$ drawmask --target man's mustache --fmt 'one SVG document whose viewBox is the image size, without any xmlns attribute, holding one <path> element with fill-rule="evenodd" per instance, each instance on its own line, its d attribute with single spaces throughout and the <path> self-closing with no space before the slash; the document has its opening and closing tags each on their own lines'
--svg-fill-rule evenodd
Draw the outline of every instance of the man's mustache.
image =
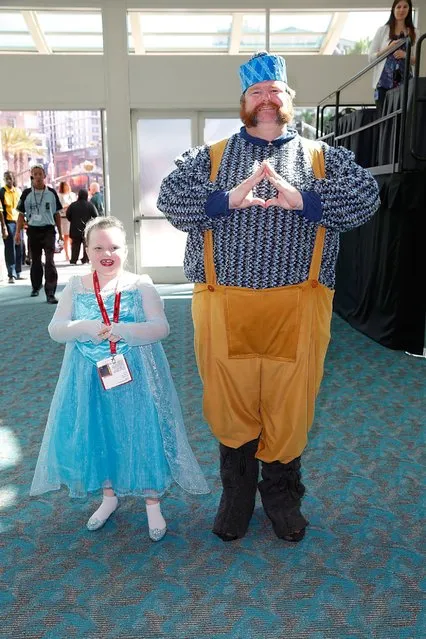
<svg viewBox="0 0 426 639">
<path fill-rule="evenodd" d="M 255 115 L 257 114 L 264 109 L 272 109 L 276 111 L 274 112 L 279 112 L 280 108 L 280 107 L 275 104 L 271 103 L 266 103 L 253 108 L 255 109 L 251 112 Z"/>
</svg>

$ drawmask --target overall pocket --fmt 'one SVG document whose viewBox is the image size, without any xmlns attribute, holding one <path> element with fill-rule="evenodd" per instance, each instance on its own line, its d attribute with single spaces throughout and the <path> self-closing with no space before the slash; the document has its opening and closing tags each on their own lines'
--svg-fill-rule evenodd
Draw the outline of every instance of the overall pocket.
<svg viewBox="0 0 426 639">
<path fill-rule="evenodd" d="M 255 290 L 233 287 L 226 288 L 225 295 L 225 312 L 228 347 L 229 358 L 240 358 L 259 357 L 289 361 L 296 361 L 300 329 L 301 315 L 302 286 L 296 285 L 270 289 Z"/>
</svg>

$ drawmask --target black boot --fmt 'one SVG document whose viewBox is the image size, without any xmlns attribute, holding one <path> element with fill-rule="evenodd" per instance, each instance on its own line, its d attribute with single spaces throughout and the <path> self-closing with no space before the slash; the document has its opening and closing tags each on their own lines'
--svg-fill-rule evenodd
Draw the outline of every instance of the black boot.
<svg viewBox="0 0 426 639">
<path fill-rule="evenodd" d="M 270 463 L 262 462 L 262 480 L 258 483 L 264 509 L 272 523 L 275 534 L 286 541 L 297 542 L 303 539 L 308 522 L 303 516 L 300 510 L 302 498 L 305 492 L 305 488 L 301 481 L 300 463 L 300 456 L 287 464 L 283 464 L 277 461 Z"/>
<path fill-rule="evenodd" d="M 236 449 L 220 444 L 220 473 L 223 487 L 223 491 L 218 511 L 214 523 L 213 532 L 224 541 L 232 541 L 245 535 L 254 509 L 259 471 L 259 463 L 255 456 L 258 446 L 258 439 L 251 441 Z"/>
</svg>

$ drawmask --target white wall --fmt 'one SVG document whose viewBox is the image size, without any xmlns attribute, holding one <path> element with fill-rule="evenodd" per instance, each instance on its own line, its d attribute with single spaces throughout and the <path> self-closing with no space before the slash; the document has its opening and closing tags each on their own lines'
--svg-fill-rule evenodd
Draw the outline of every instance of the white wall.
<svg viewBox="0 0 426 639">
<path fill-rule="evenodd" d="M 69 109 L 75 108 L 79 109 L 102 108 L 106 106 L 106 97 L 104 77 L 104 63 L 103 56 L 87 55 L 30 55 L 22 54 L 6 55 L 0 54 L 0 74 L 9 78 L 9 90 L 0 90 L 0 110 Z"/>
<path fill-rule="evenodd" d="M 124 69 L 121 65 L 116 74 L 128 84 L 131 108 L 237 108 L 240 95 L 238 76 L 238 67 L 247 58 L 240 56 L 126 56 Z M 91 108 L 108 108 L 107 96 L 108 78 L 113 85 L 115 75 L 111 67 L 114 61 L 107 63 L 105 56 L 87 55 L 0 55 L 0 72 L 11 78 L 19 78 L 13 85 L 13 90 L 0 92 L 0 110 Z M 287 58 L 289 83 L 297 92 L 297 103 L 304 106 L 314 105 L 367 64 L 366 56 L 293 56 Z M 345 94 L 349 100 L 370 101 L 372 97 L 370 77 L 365 76 Z M 52 78 L 51 83 L 45 81 Z"/>
<path fill-rule="evenodd" d="M 0 110 L 77 109 L 105 108 L 107 123 L 106 148 L 110 209 L 124 220 L 129 237 L 133 237 L 134 204 L 133 199 L 130 118 L 131 109 L 236 109 L 239 99 L 238 66 L 245 60 L 246 56 L 127 56 L 126 8 L 178 9 L 176 0 L 90 0 L 44 0 L 43 4 L 36 0 L 8 1 L 0 0 L 0 7 L 22 8 L 101 7 L 103 15 L 104 55 L 0 55 L 0 75 L 9 78 L 7 89 L 0 92 Z M 287 56 L 289 83 L 297 91 L 296 104 L 300 106 L 313 106 L 366 65 L 366 56 Z M 262 8 L 300 10 L 390 9 L 391 0 L 298 0 L 297 6 L 293 0 L 269 0 L 266 4 L 255 0 L 185 0 L 186 10 L 199 8 L 250 9 Z M 372 97 L 371 78 L 365 75 L 358 83 L 342 94 L 341 101 L 371 102 Z M 418 4 L 421 31 L 426 33 L 426 0 Z M 130 262 L 134 258 L 130 250 Z"/>
<path fill-rule="evenodd" d="M 239 107 L 240 89 L 238 77 L 238 67 L 247 59 L 243 56 L 130 56 L 129 63 L 130 98 L 132 108 L 230 108 L 234 109 Z M 302 106 L 314 106 L 323 98 L 368 64 L 367 56 L 292 56 L 287 57 L 287 69 L 290 86 L 297 91 L 296 103 Z M 372 102 L 371 78 L 366 75 L 343 95 L 347 100 Z"/>
</svg>

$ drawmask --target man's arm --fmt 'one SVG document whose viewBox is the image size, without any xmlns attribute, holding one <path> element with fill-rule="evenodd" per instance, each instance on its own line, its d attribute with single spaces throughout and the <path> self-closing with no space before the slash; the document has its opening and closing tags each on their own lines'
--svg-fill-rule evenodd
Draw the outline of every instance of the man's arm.
<svg viewBox="0 0 426 639">
<path fill-rule="evenodd" d="M 90 202 L 89 203 L 90 207 L 89 207 L 91 215 L 91 219 L 97 217 L 101 214 L 97 207 Z"/>
<path fill-rule="evenodd" d="M 8 232 L 6 224 L 7 213 L 6 209 L 5 196 L 5 189 L 3 186 L 0 190 L 0 223 L 1 231 L 3 239 L 6 239 L 8 236 Z"/>
<path fill-rule="evenodd" d="M 61 228 L 61 217 L 59 212 L 57 212 L 54 214 L 54 218 L 58 232 L 59 238 L 59 240 L 63 240 L 63 238 Z"/>
<path fill-rule="evenodd" d="M 24 214 L 20 212 L 18 216 L 18 219 L 16 224 L 15 239 L 15 244 L 20 244 L 21 242 L 21 238 L 20 234 L 25 225 L 25 219 Z"/>
<path fill-rule="evenodd" d="M 187 232 L 195 228 L 208 229 L 213 227 L 213 220 L 206 213 L 205 207 L 210 195 L 218 190 L 215 184 L 209 181 L 211 165 L 208 145 L 191 149 L 177 158 L 175 163 L 177 168 L 164 179 L 161 185 L 157 206 L 165 215 L 169 222 L 178 229 Z"/>
<path fill-rule="evenodd" d="M 48 187 L 48 190 L 54 195 L 55 199 L 55 213 L 56 213 L 60 212 L 63 208 L 62 204 L 56 191 L 56 190 L 50 187 Z"/>
<path fill-rule="evenodd" d="M 362 225 L 370 219 L 380 206 L 380 201 L 378 184 L 372 174 L 366 169 L 358 165 L 354 160 L 354 154 L 343 147 L 336 148 L 323 145 L 325 161 L 326 178 L 315 180 L 312 191 L 307 192 L 311 198 L 316 198 L 321 207 L 321 217 L 317 221 L 325 227 L 341 232 L 347 231 Z"/>
<path fill-rule="evenodd" d="M 60 212 L 63 208 L 57 193 L 55 189 L 48 187 L 49 191 L 54 195 L 55 199 L 55 205 L 56 211 L 54 215 L 54 218 L 57 229 L 58 230 L 59 240 L 63 240 L 62 232 L 61 227 L 61 219 Z"/>
<path fill-rule="evenodd" d="M 74 203 L 72 203 L 67 207 L 66 212 L 66 217 L 68 221 L 71 221 L 72 213 L 74 205 Z"/>
<path fill-rule="evenodd" d="M 95 197 L 95 201 L 93 202 L 92 202 L 97 210 L 97 211 L 101 216 L 103 213 L 103 206 L 101 194 L 98 191 L 92 199 L 92 201 Z"/>
<path fill-rule="evenodd" d="M 25 222 L 25 202 L 28 195 L 32 189 L 28 188 L 22 192 L 20 199 L 16 208 L 19 212 L 16 229 L 15 236 L 15 243 L 19 245 L 21 241 L 20 232 L 24 228 Z"/>
<path fill-rule="evenodd" d="M 0 225 L 1 229 L 2 237 L 4 240 L 8 237 L 8 232 L 4 217 L 3 213 L 0 209 Z"/>
</svg>

